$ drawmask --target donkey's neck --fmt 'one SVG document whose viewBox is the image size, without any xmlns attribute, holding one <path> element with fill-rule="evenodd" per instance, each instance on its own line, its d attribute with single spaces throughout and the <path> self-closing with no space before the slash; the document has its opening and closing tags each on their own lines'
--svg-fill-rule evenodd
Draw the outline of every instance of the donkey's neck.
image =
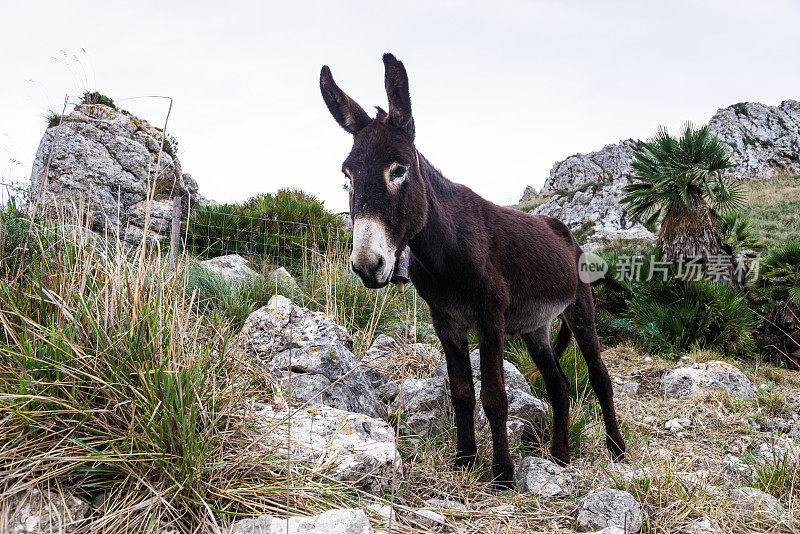
<svg viewBox="0 0 800 534">
<path fill-rule="evenodd" d="M 444 263 L 449 251 L 454 250 L 458 246 L 455 217 L 459 215 L 449 208 L 451 199 L 458 194 L 461 186 L 448 180 L 421 155 L 419 164 L 423 179 L 426 183 L 428 207 L 425 226 L 409 242 L 412 253 L 431 273 L 441 273 L 444 269 Z"/>
</svg>

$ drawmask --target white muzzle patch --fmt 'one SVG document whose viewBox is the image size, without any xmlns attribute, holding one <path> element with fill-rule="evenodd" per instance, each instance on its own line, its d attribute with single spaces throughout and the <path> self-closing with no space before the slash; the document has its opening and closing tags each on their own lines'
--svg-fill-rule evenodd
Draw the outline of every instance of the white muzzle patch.
<svg viewBox="0 0 800 534">
<path fill-rule="evenodd" d="M 379 285 L 388 282 L 394 268 L 396 248 L 391 245 L 386 227 L 379 219 L 371 217 L 357 217 L 354 222 L 353 229 L 353 248 L 350 258 L 351 267 L 357 275 L 363 278 L 370 278 Z"/>
</svg>

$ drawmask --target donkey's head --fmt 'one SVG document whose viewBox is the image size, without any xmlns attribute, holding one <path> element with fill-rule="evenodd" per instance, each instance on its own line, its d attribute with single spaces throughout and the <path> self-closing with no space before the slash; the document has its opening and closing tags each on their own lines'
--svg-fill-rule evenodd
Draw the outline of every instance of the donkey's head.
<svg viewBox="0 0 800 534">
<path fill-rule="evenodd" d="M 355 137 L 353 146 L 341 169 L 349 181 L 350 214 L 353 221 L 353 248 L 350 258 L 351 268 L 368 288 L 381 288 L 390 281 L 396 262 L 412 237 L 424 227 L 427 211 L 426 186 L 420 172 L 418 154 L 414 145 L 414 122 L 411 111 L 408 78 L 403 64 L 391 54 L 385 54 L 383 58 L 385 69 L 385 84 L 389 105 L 388 113 L 379 108 L 376 118 L 370 118 L 362 108 L 336 85 L 327 66 L 323 66 L 320 77 L 320 88 L 327 107 L 340 126 Z"/>
</svg>

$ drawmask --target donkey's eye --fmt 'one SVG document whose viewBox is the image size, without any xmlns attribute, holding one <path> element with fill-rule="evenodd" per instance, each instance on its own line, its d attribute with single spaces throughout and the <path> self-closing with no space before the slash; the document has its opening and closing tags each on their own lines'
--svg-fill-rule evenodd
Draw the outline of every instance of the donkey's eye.
<svg viewBox="0 0 800 534">
<path fill-rule="evenodd" d="M 406 175 L 407 169 L 407 167 L 401 166 L 397 166 L 392 169 L 392 170 L 390 174 L 390 178 L 393 180 L 399 179 Z"/>
</svg>

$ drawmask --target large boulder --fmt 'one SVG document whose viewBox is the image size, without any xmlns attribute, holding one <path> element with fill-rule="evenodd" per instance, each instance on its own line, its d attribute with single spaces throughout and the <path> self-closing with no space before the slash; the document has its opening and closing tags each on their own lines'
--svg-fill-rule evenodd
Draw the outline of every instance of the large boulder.
<svg viewBox="0 0 800 534">
<path fill-rule="evenodd" d="M 663 376 L 661 382 L 664 394 L 670 397 L 680 398 L 690 396 L 702 391 L 724 390 L 734 396 L 742 398 L 753 398 L 755 391 L 751 382 L 743 372 L 736 367 L 726 362 L 720 361 L 710 361 L 706 363 L 700 363 L 687 367 L 682 367 L 666 372 Z"/>
<path fill-rule="evenodd" d="M 64 494 L 47 491 L 43 493 L 34 488 L 28 491 L 24 491 L 10 496 L 3 507 L 3 512 L 8 515 L 0 518 L 0 525 L 4 526 L 9 534 L 64 534 L 75 531 L 79 527 L 89 511 L 90 504 L 68 493 Z"/>
<path fill-rule="evenodd" d="M 279 380 L 281 388 L 290 392 L 294 398 L 315 406 L 327 406 L 364 414 L 374 417 L 383 417 L 386 410 L 351 350 L 352 340 L 347 331 L 327 315 L 296 306 L 286 297 L 276 295 L 271 298 L 267 305 L 252 313 L 246 321 L 235 343 L 239 350 L 267 361 L 268 367 Z"/>
<path fill-rule="evenodd" d="M 182 207 L 203 205 L 210 202 L 198 194 L 197 184 L 191 176 L 183 173 L 177 157 L 168 151 L 161 151 L 163 131 L 144 120 L 101 104 L 79 104 L 59 125 L 48 128 L 39 145 L 31 173 L 32 195 L 35 200 L 42 199 L 45 209 L 50 212 L 71 214 L 76 207 L 87 210 L 94 229 L 99 231 L 114 230 L 123 235 L 128 225 L 143 227 L 143 203 L 151 192 L 155 192 L 155 200 L 167 200 L 175 194 L 183 197 Z M 151 208 L 151 220 L 148 230 L 160 233 L 167 231 L 167 220 L 171 215 L 171 206 L 159 204 Z"/>
<path fill-rule="evenodd" d="M 200 262 L 201 267 L 209 272 L 222 277 L 235 280 L 240 280 L 253 279 L 259 274 L 249 267 L 248 260 L 238 254 L 229 255 L 221 256 L 206 260 Z"/>
<path fill-rule="evenodd" d="M 364 511 L 357 509 L 338 509 L 328 511 L 320 515 L 311 517 L 293 516 L 286 519 L 266 515 L 253 519 L 247 519 L 236 522 L 228 529 L 228 534 L 372 534 L 373 530 Z"/>
<path fill-rule="evenodd" d="M 392 491 L 392 481 L 396 490 L 403 481 L 402 460 L 396 450 L 394 430 L 384 421 L 359 414 L 327 407 L 308 407 L 291 411 L 277 410 L 267 405 L 257 405 L 255 414 L 257 419 L 257 431 L 263 433 L 260 444 L 286 454 L 287 438 L 291 438 L 291 460 L 297 460 L 313 465 L 315 470 L 325 471 L 334 479 L 354 486 L 369 493 L 380 496 Z"/>
<path fill-rule="evenodd" d="M 629 492 L 613 489 L 591 491 L 581 502 L 577 520 L 579 531 L 593 531 L 603 529 L 607 527 L 618 527 L 628 534 L 637 533 L 641 530 L 643 518 L 641 506 Z"/>
</svg>

